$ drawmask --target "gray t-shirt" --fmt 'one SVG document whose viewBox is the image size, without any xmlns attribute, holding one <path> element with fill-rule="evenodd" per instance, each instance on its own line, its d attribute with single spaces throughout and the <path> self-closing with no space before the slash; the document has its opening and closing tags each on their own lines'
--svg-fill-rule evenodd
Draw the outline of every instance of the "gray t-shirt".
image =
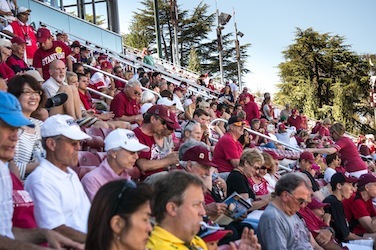
<svg viewBox="0 0 376 250">
<path fill-rule="evenodd" d="M 285 213 L 273 205 L 273 203 L 269 203 L 261 217 L 258 226 L 258 238 L 263 250 L 284 250 L 282 249 L 291 250 L 308 250 L 313 249 L 310 243 L 310 236 L 309 231 L 302 219 L 300 219 L 297 215 L 289 216 Z"/>
</svg>

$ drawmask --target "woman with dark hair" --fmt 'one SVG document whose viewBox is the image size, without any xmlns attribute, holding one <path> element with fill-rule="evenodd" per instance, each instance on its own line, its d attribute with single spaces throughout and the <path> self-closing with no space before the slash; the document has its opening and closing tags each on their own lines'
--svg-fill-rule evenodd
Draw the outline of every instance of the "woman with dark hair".
<svg viewBox="0 0 376 250">
<path fill-rule="evenodd" d="M 225 103 L 223 104 L 234 106 L 235 104 L 234 98 L 233 94 L 229 85 L 226 85 L 222 94 L 220 94 L 218 98 L 220 104 L 221 103 Z"/>
<path fill-rule="evenodd" d="M 34 124 L 34 128 L 28 127 L 23 128 L 23 133 L 20 133 L 18 142 L 16 146 L 14 159 L 10 163 L 10 168 L 16 175 L 22 179 L 25 179 L 27 175 L 33 171 L 39 164 L 40 159 L 44 156 L 44 150 L 41 144 L 41 140 L 40 127 L 42 126 L 43 122 L 37 119 L 31 117 L 31 114 L 45 104 L 46 97 L 39 82 L 34 77 L 24 74 L 26 75 L 15 75 L 8 83 L 8 92 L 17 97 L 21 105 L 23 114 Z"/>
<path fill-rule="evenodd" d="M 150 201 L 153 195 L 151 189 L 147 184 L 141 183 L 136 185 L 133 181 L 118 180 L 106 184 L 100 188 L 93 200 L 88 221 L 88 230 L 85 248 L 87 250 L 111 250 L 120 249 L 144 250 L 148 240 L 149 234 L 152 230 L 150 219 L 151 214 Z"/>
</svg>

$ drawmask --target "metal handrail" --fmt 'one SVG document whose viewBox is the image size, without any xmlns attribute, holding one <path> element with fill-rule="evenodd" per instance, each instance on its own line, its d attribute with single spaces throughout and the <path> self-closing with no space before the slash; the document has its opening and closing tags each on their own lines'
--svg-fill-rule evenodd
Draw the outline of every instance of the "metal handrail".
<svg viewBox="0 0 376 250">
<path fill-rule="evenodd" d="M 128 83 L 128 81 L 124 79 L 107 72 L 104 71 L 97 68 L 93 67 L 89 65 L 84 64 L 83 66 L 92 70 L 94 70 L 108 76 L 125 83 Z M 142 86 L 141 85 L 141 89 L 145 91 L 149 91 L 156 95 L 160 98 L 161 98 L 161 96 L 160 94 L 156 92 L 146 88 Z"/>
<path fill-rule="evenodd" d="M 301 152 L 303 152 L 303 150 L 299 148 L 294 147 L 288 144 L 272 138 L 268 136 L 253 130 L 245 127 L 244 129 L 251 133 L 267 139 L 282 145 L 294 151 Z M 212 120 L 209 125 L 209 137 L 211 137 L 211 134 L 210 129 L 213 123 L 217 122 L 221 122 L 228 123 L 228 121 L 224 119 L 220 118 L 219 118 Z M 217 139 L 209 138 L 215 140 Z"/>
<path fill-rule="evenodd" d="M 86 88 L 89 90 L 89 91 L 99 95 L 108 99 L 113 100 L 113 97 L 98 91 L 93 89 L 89 87 Z"/>
<path fill-rule="evenodd" d="M 112 57 L 116 57 L 116 59 L 128 65 L 132 66 L 136 63 L 142 66 L 151 70 L 159 72 L 169 81 L 176 85 L 180 85 L 180 81 L 184 81 L 197 88 L 201 89 L 206 92 L 210 93 L 214 93 L 215 95 L 210 94 L 208 95 L 191 89 L 191 91 L 204 95 L 209 98 L 216 98 L 219 93 L 214 91 L 210 89 L 197 84 L 193 80 L 185 79 L 181 77 L 170 73 L 160 69 L 136 60 L 131 57 L 117 52 L 107 48 L 103 48 L 102 46 L 74 35 L 67 33 L 70 37 L 74 37 L 81 41 L 87 47 L 91 48 L 92 50 L 96 50 L 100 49 L 104 51 L 108 54 L 111 54 Z M 52 28 L 56 31 L 61 30 L 51 25 L 44 23 L 39 23 Z M 124 59 L 131 61 L 133 65 L 125 61 Z"/>
</svg>

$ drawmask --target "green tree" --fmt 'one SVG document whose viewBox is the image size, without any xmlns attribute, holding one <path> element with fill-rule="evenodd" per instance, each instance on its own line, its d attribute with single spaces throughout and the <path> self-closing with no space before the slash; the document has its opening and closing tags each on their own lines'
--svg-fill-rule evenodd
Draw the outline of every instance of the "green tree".
<svg viewBox="0 0 376 250">
<path fill-rule="evenodd" d="M 369 69 L 368 62 L 364 57 L 351 51 L 351 46 L 344 44 L 345 38 L 337 35 L 332 35 L 328 33 L 321 34 L 315 31 L 311 28 L 304 30 L 297 28 L 295 42 L 282 52 L 286 60 L 279 65 L 280 75 L 282 82 L 279 86 L 280 90 L 277 94 L 276 101 L 282 104 L 288 102 L 299 109 L 303 109 L 309 116 L 319 118 L 329 117 L 345 123 L 349 131 L 359 131 L 360 127 L 353 115 L 368 109 L 368 100 L 367 102 L 369 87 L 368 80 L 369 78 L 368 73 Z"/>
<path fill-rule="evenodd" d="M 192 48 L 189 56 L 189 60 L 188 69 L 192 71 L 193 72 L 200 72 L 201 68 L 200 65 L 200 61 L 198 57 L 197 52 L 195 48 Z"/>
<path fill-rule="evenodd" d="M 202 2 L 192 10 L 194 11 L 183 10 L 179 5 L 177 25 L 178 25 L 178 36 L 180 64 L 185 67 L 189 67 L 191 48 L 195 48 L 197 56 L 200 60 L 201 70 L 206 72 L 210 72 L 214 74 L 220 71 L 218 58 L 217 39 L 211 40 L 209 36 L 210 32 L 216 28 L 216 13 L 208 14 L 209 5 Z M 129 29 L 129 33 L 124 36 L 124 43 L 129 46 L 139 49 L 146 47 L 153 48 L 156 44 L 154 21 L 154 11 L 153 0 L 143 0 L 141 3 L 143 7 L 134 12 L 132 21 Z M 163 58 L 172 62 L 172 50 L 174 39 L 171 5 L 171 0 L 159 0 L 159 13 Z M 237 78 L 237 67 L 234 38 L 232 33 L 223 35 L 223 56 L 224 74 L 226 78 Z M 247 50 L 251 44 L 245 44 L 240 47 L 241 53 L 241 61 L 242 74 L 249 73 L 245 63 L 248 56 Z"/>
</svg>

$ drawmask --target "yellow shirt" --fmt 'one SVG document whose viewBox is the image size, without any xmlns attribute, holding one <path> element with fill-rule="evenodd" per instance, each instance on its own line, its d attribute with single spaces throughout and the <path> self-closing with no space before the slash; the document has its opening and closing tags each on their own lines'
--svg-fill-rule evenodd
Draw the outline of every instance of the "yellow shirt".
<svg viewBox="0 0 376 250">
<path fill-rule="evenodd" d="M 191 242 L 191 247 L 187 246 L 184 242 L 175 236 L 164 229 L 158 226 L 155 226 L 148 241 L 147 245 L 147 249 L 150 250 L 186 250 L 207 250 L 207 248 L 206 244 L 200 237 L 196 236 L 195 236 Z"/>
</svg>

